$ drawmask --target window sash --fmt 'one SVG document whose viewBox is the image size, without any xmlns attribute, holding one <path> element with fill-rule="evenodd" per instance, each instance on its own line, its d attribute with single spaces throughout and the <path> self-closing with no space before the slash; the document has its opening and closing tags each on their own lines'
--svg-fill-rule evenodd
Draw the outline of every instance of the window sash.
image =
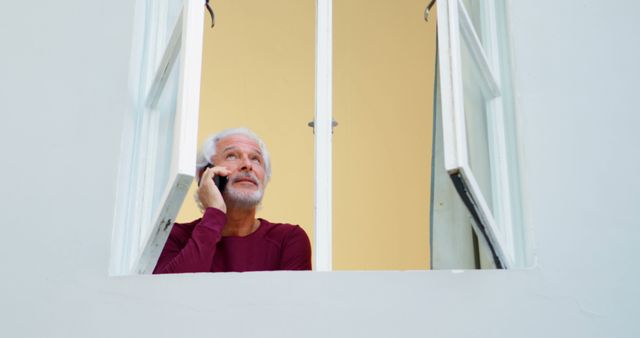
<svg viewBox="0 0 640 338">
<path fill-rule="evenodd" d="M 194 176 L 196 152 L 204 17 L 203 0 L 170 0 L 160 1 L 142 0 L 137 3 L 137 11 L 143 22 L 134 39 L 142 40 L 140 44 L 134 44 L 133 60 L 141 63 L 133 66 L 131 84 L 133 90 L 132 119 L 127 123 L 123 137 L 116 204 L 110 273 L 115 275 L 152 272 Z M 175 97 L 175 115 L 171 123 L 172 131 L 163 130 L 159 121 L 163 109 L 161 97 L 167 93 Z M 170 165 L 157 166 L 159 150 L 168 156 Z M 156 142 L 164 133 L 173 135 L 172 139 L 163 147 L 162 142 Z M 167 42 L 168 25 L 174 26 Z"/>
<path fill-rule="evenodd" d="M 442 113 L 443 145 L 445 169 L 451 177 L 460 196 L 475 219 L 474 226 L 478 234 L 482 234 L 491 251 L 497 266 L 506 267 L 512 266 L 514 262 L 514 248 L 509 200 L 510 195 L 501 94 L 500 76 L 498 67 L 497 36 L 493 14 L 495 10 L 493 0 L 483 2 L 480 12 L 482 37 L 478 34 L 461 0 L 444 0 L 439 2 L 438 29 L 439 84 Z M 492 196 L 487 196 L 481 189 L 476 175 L 469 162 L 470 151 L 468 147 L 467 128 L 465 117 L 465 106 L 464 85 L 470 82 L 463 76 L 462 57 L 462 43 L 469 50 L 473 62 L 465 66 L 472 67 L 481 75 L 471 84 L 481 88 L 485 102 L 488 141 L 490 150 L 489 159 L 491 166 L 491 186 Z M 489 201 L 494 208 L 489 208 Z"/>
<path fill-rule="evenodd" d="M 152 88 L 165 86 L 161 84 L 155 85 L 167 78 L 166 73 L 178 59 L 176 55 L 180 54 L 178 89 L 174 134 L 172 149 L 173 157 L 171 164 L 169 179 L 162 198 L 162 207 L 154 211 L 153 228 L 144 240 L 143 249 L 135 265 L 135 273 L 151 273 L 164 246 L 186 194 L 195 174 L 195 164 L 197 144 L 197 138 L 203 35 L 204 13 L 201 0 L 185 0 L 179 21 L 177 20 L 172 37 L 165 51 Z M 147 103 L 158 102 L 155 98 L 156 92 L 150 91 Z"/>
</svg>

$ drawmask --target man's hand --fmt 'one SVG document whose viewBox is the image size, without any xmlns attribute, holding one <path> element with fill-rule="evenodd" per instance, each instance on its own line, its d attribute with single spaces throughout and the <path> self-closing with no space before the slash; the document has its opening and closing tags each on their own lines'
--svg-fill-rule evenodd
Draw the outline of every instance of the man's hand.
<svg viewBox="0 0 640 338">
<path fill-rule="evenodd" d="M 200 201 L 204 209 L 209 207 L 216 208 L 226 213 L 226 206 L 221 193 L 218 188 L 214 183 L 213 179 L 215 175 L 226 176 L 231 173 L 226 167 L 213 167 L 212 168 L 208 168 L 203 172 L 197 192 Z"/>
</svg>

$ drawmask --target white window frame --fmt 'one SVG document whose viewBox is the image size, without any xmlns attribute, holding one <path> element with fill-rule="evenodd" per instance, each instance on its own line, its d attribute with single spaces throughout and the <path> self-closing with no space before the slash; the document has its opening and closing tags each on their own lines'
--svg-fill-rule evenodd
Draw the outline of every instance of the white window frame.
<svg viewBox="0 0 640 338">
<path fill-rule="evenodd" d="M 466 10 L 462 0 L 439 0 L 438 5 L 438 32 L 439 94 L 442 123 L 444 166 L 453 181 L 457 191 L 474 219 L 471 223 L 478 234 L 491 251 L 496 267 L 507 268 L 514 266 L 516 262 L 516 240 L 514 236 L 513 197 L 511 184 L 514 180 L 508 159 L 503 106 L 503 92 L 498 41 L 495 0 L 483 0 L 481 4 L 481 25 L 482 39 L 476 31 Z M 481 75 L 481 80 L 474 84 L 482 88 L 487 104 L 487 132 L 491 149 L 490 158 L 493 196 L 486 196 L 481 190 L 469 162 L 469 150 L 467 146 L 464 104 L 463 81 L 461 59 L 461 44 L 466 44 L 473 58 L 473 65 Z M 493 212 L 489 207 L 489 197 L 494 207 Z"/>
<path fill-rule="evenodd" d="M 204 13 L 204 0 L 184 0 L 175 24 L 170 22 L 169 0 L 138 0 L 136 11 L 136 33 L 134 39 L 130 85 L 132 94 L 130 114 L 127 118 L 123 138 L 116 201 L 110 270 L 111 275 L 122 275 L 134 273 L 144 274 L 152 272 L 195 174 L 203 34 Z M 160 150 L 154 142 L 154 136 L 164 132 L 154 121 L 159 99 L 174 67 L 178 67 L 177 103 L 174 122 L 171 164 L 169 168 L 157 168 L 155 155 Z M 168 170 L 168 181 L 160 184 L 165 184 L 159 206 L 154 211 L 151 202 L 153 184 L 158 184 L 157 179 L 160 170 Z M 167 28 L 173 25 L 170 38 L 166 35 Z"/>
<path fill-rule="evenodd" d="M 316 39 L 316 59 L 315 116 L 314 126 L 315 140 L 315 205 L 314 240 L 315 253 L 313 266 L 316 271 L 332 271 L 332 130 L 333 126 L 332 107 L 332 0 L 317 0 Z"/>
<path fill-rule="evenodd" d="M 171 167 L 157 169 L 170 171 L 159 208 L 151 210 L 148 196 L 150 183 L 155 182 L 154 144 L 144 143 L 145 136 L 161 132 L 149 122 L 129 123 L 125 129 L 113 234 L 111 274 L 149 273 L 153 270 L 195 173 L 196 144 L 198 121 L 204 14 L 204 0 L 184 0 L 182 13 L 174 28 L 168 43 L 161 27 L 166 27 L 167 10 L 153 0 L 138 0 L 138 12 L 152 18 L 151 31 L 160 33 L 145 42 L 151 45 L 146 54 L 132 58 L 142 63 L 133 66 L 132 74 L 143 74 L 140 78 L 132 79 L 134 114 L 152 114 L 174 64 L 179 59 L 179 82 Z M 507 159 L 501 100 L 501 87 L 496 30 L 492 16 L 495 11 L 494 0 L 485 0 L 483 14 L 483 45 L 473 26 L 461 0 L 441 0 L 438 7 L 440 100 L 442 108 L 445 169 L 457 184 L 458 192 L 476 220 L 473 225 L 489 246 L 499 267 L 510 267 L 514 261 L 514 244 L 509 199 L 511 189 Z M 314 268 L 318 271 L 332 271 L 332 0 L 317 0 L 316 43 L 315 180 L 315 245 Z M 492 144 L 496 145 L 491 153 L 493 191 L 500 197 L 492 201 L 498 212 L 494 214 L 488 207 L 487 198 L 481 191 L 469 164 L 464 119 L 460 51 L 460 43 L 466 43 L 482 76 L 481 84 L 492 99 L 487 104 L 493 115 L 489 133 Z M 149 72 L 145 68 L 157 64 L 154 76 L 144 76 Z"/>
</svg>

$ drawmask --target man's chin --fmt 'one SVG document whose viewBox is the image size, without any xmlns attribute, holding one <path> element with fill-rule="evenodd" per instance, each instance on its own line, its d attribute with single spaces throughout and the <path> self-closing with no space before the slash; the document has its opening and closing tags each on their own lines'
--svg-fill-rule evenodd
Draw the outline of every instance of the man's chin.
<svg viewBox="0 0 640 338">
<path fill-rule="evenodd" d="M 261 202 L 263 195 L 262 191 L 253 189 L 237 189 L 233 188 L 226 190 L 224 196 L 228 203 L 236 206 L 246 208 L 257 207 Z"/>
</svg>

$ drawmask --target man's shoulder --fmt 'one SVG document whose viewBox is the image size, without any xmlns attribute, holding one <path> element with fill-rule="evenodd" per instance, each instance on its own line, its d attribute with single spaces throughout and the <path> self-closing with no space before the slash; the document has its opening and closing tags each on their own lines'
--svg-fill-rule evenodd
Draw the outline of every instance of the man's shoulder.
<svg viewBox="0 0 640 338">
<path fill-rule="evenodd" d="M 280 242 L 287 239 L 292 237 L 303 236 L 307 237 L 306 233 L 303 228 L 298 225 L 294 224 L 286 223 L 279 223 L 271 222 L 267 220 L 261 218 L 261 226 L 265 228 L 263 230 L 266 238 Z"/>
<path fill-rule="evenodd" d="M 311 246 L 309 238 L 303 228 L 297 225 L 286 223 L 273 223 L 263 220 L 262 221 L 266 233 L 264 237 L 265 241 L 269 242 L 276 246 L 280 251 L 280 255 L 279 269 L 286 270 L 311 270 Z"/>
</svg>

